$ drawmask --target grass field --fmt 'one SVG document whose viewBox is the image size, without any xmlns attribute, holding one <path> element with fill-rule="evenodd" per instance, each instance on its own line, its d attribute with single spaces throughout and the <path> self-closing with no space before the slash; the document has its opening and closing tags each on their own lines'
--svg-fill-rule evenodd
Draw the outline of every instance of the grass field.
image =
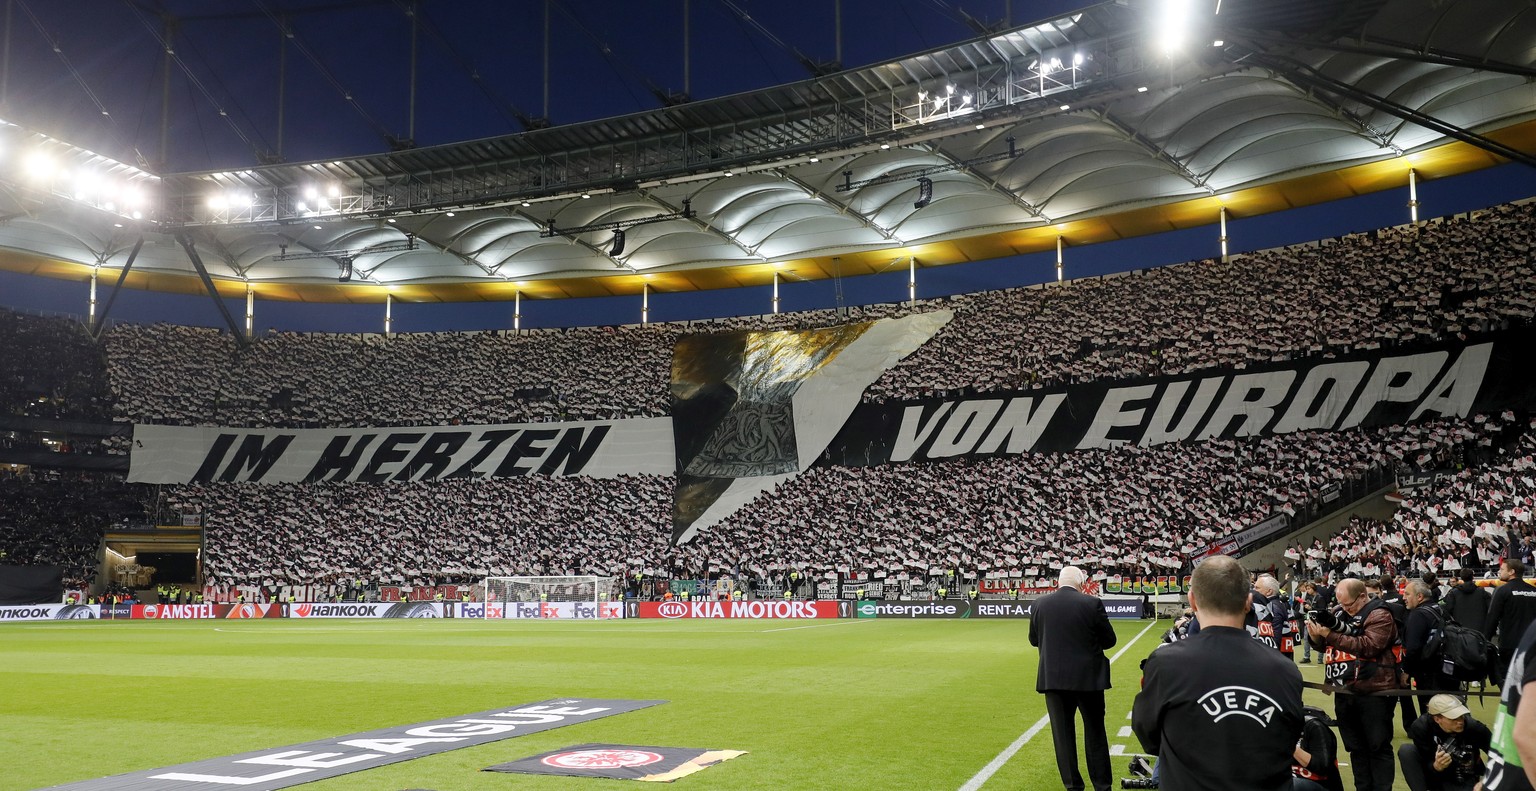
<svg viewBox="0 0 1536 791">
<path fill-rule="evenodd" d="M 1059 789 L 1048 729 L 1040 729 L 977 787 L 978 774 L 1045 717 L 1043 698 L 1034 692 L 1035 657 L 1024 620 L 664 621 L 575 622 L 428 620 L 405 621 L 83 622 L 0 625 L 0 734 L 8 759 L 0 789 L 31 789 L 562 697 L 668 700 L 661 706 L 302 785 L 315 791 L 570 789 L 624 788 L 610 780 L 482 773 L 484 767 L 584 742 L 746 750 L 747 754 L 676 782 L 675 787 L 699 789 L 964 789 Z M 1133 737 L 1121 736 L 1139 680 L 1138 663 L 1155 645 L 1167 622 L 1121 621 L 1107 714 L 1110 743 L 1131 754 L 1140 750 Z M 1127 758 L 1116 756 L 1114 771 L 1123 776 Z M 1321 674 L 1316 665 L 1302 668 L 1310 681 Z M 1476 704 L 1473 715 L 1492 721 Z"/>
</svg>

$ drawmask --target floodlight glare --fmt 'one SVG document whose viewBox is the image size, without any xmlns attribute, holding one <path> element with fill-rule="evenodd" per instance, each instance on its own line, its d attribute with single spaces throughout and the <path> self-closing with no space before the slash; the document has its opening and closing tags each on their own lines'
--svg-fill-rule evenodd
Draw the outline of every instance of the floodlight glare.
<svg viewBox="0 0 1536 791">
<path fill-rule="evenodd" d="M 1160 0 L 1160 13 L 1154 14 L 1156 39 L 1166 55 L 1172 56 L 1182 49 L 1193 22 L 1192 0 Z"/>
<path fill-rule="evenodd" d="M 227 206 L 227 199 L 222 195 L 216 195 L 209 198 L 207 204 L 209 208 L 215 211 L 223 211 Z"/>
<path fill-rule="evenodd" d="M 305 197 L 310 200 L 314 200 L 319 195 L 315 187 L 311 186 L 305 189 L 304 194 Z"/>
<path fill-rule="evenodd" d="M 332 197 L 338 197 L 340 193 L 339 187 L 335 185 L 331 185 L 329 189 L 329 195 Z"/>
<path fill-rule="evenodd" d="M 300 201 L 296 203 L 295 209 L 299 213 L 304 213 L 308 211 L 308 206 L 304 201 Z"/>
<path fill-rule="evenodd" d="M 39 180 L 48 178 L 54 174 L 57 165 L 50 156 L 41 152 L 33 152 L 25 158 L 25 171 L 28 176 Z"/>
</svg>

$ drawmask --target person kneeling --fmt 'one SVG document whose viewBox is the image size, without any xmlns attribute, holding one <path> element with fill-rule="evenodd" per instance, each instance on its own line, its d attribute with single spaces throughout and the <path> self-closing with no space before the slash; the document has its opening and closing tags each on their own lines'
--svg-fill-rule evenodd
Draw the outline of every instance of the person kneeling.
<svg viewBox="0 0 1536 791">
<path fill-rule="evenodd" d="M 1473 791 L 1484 772 L 1484 762 L 1478 753 L 1488 753 L 1493 735 L 1486 725 L 1472 718 L 1469 711 L 1459 698 L 1448 694 L 1438 694 L 1431 698 L 1426 708 L 1427 712 L 1412 723 L 1408 731 L 1410 740 L 1399 747 L 1398 754 L 1404 777 L 1411 791 Z"/>
</svg>

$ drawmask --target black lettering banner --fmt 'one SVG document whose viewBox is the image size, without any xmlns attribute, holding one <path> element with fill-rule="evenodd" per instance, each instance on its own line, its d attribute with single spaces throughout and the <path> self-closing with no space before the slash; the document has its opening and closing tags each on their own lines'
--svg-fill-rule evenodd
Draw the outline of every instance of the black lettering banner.
<svg viewBox="0 0 1536 791">
<path fill-rule="evenodd" d="M 1484 336 L 1473 341 L 1400 348 L 1150 379 L 1093 383 L 1054 389 L 980 395 L 972 397 L 859 405 L 829 446 L 821 464 L 852 466 L 1111 447 L 1122 444 L 1153 446 L 1171 442 L 1350 428 L 1409 422 L 1424 418 L 1536 406 L 1536 377 L 1525 360 L 1536 333 L 1525 331 Z"/>
<path fill-rule="evenodd" d="M 148 483 L 229 482 L 282 483 L 329 481 L 391 482 L 468 478 L 500 478 L 532 475 L 610 477 L 627 474 L 673 474 L 674 466 L 671 418 L 640 418 L 627 420 L 532 424 L 348 429 L 261 429 L 135 425 L 129 481 Z"/>
</svg>

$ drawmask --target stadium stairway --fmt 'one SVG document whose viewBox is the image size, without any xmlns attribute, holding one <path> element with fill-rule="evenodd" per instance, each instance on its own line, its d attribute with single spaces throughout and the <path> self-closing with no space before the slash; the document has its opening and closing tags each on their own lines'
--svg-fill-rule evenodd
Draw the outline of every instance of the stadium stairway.
<svg viewBox="0 0 1536 791">
<path fill-rule="evenodd" d="M 1398 504 L 1387 500 L 1385 495 L 1397 489 L 1394 483 L 1345 504 L 1332 512 L 1324 515 L 1240 557 L 1243 567 L 1250 569 L 1267 569 L 1273 567 L 1283 572 L 1294 565 L 1282 556 L 1287 547 L 1298 544 L 1304 547 L 1309 546 L 1314 538 L 1323 538 L 1325 545 L 1329 537 L 1348 524 L 1351 517 L 1358 516 L 1381 521 L 1390 521 L 1398 508 Z"/>
</svg>

